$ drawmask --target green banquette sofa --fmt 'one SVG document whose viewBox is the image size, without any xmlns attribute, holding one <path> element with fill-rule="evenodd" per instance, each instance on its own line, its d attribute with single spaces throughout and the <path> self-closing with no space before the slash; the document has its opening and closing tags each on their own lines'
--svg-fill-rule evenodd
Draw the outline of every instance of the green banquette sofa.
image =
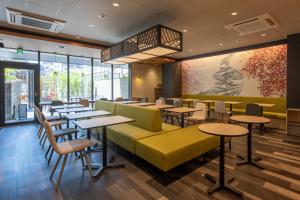
<svg viewBox="0 0 300 200">
<path fill-rule="evenodd" d="M 161 117 L 161 112 L 157 109 L 120 104 L 104 101 L 97 101 L 95 105 L 96 110 L 105 110 L 110 112 L 115 115 L 120 115 L 134 119 L 134 122 L 124 124 L 114 125 L 107 128 L 107 135 L 108 139 L 130 152 L 145 160 L 165 172 L 169 171 L 171 169 L 207 152 L 219 146 L 219 138 L 214 136 L 208 135 L 198 130 L 197 125 L 184 128 L 163 123 Z"/>
</svg>

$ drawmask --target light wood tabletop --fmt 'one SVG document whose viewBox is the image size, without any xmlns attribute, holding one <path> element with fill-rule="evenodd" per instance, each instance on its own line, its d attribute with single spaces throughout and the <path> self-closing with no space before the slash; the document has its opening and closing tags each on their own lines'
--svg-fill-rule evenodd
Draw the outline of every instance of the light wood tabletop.
<svg viewBox="0 0 300 200">
<path fill-rule="evenodd" d="M 271 121 L 271 119 L 263 117 L 256 116 L 244 115 L 234 115 L 236 116 L 231 116 L 230 119 L 234 121 L 245 123 L 258 124 L 263 124 L 270 123 Z"/>
<path fill-rule="evenodd" d="M 182 99 L 183 102 L 191 102 L 197 99 Z"/>
<path fill-rule="evenodd" d="M 139 103 L 133 103 L 128 105 L 139 106 L 150 106 L 155 105 L 155 103 L 147 102 L 143 102 Z"/>
<path fill-rule="evenodd" d="M 234 105 L 241 104 L 244 102 L 234 101 L 224 101 L 225 104 L 229 104 Z"/>
<path fill-rule="evenodd" d="M 198 111 L 200 111 L 203 109 L 199 109 L 187 107 L 175 107 L 177 108 L 173 108 L 165 109 L 165 111 L 173 112 L 178 113 L 186 113 Z"/>
<path fill-rule="evenodd" d="M 271 108 L 269 107 L 274 107 L 276 104 L 260 103 L 254 103 L 262 107 Z"/>
<path fill-rule="evenodd" d="M 164 104 L 162 105 L 157 105 L 147 106 L 147 108 L 148 108 L 161 109 L 159 110 L 172 108 L 175 106 L 171 105 Z"/>
<path fill-rule="evenodd" d="M 239 136 L 247 135 L 249 131 L 245 128 L 241 126 L 231 124 L 221 123 L 206 123 L 198 126 L 198 129 L 203 132 L 209 134 L 219 136 L 240 137 Z"/>
<path fill-rule="evenodd" d="M 79 112 L 83 112 L 95 110 L 93 109 L 95 108 L 85 107 L 80 108 L 82 107 L 79 108 L 73 108 L 61 109 L 57 109 L 56 111 L 61 114 L 62 113 Z"/>
<path fill-rule="evenodd" d="M 96 110 L 98 111 L 90 111 L 78 113 L 72 114 L 68 114 L 64 115 L 67 119 L 71 120 L 78 119 L 87 118 L 96 117 L 100 116 L 111 115 L 111 113 L 106 111 L 100 110 Z"/>
<path fill-rule="evenodd" d="M 54 106 L 50 106 L 50 108 L 55 110 L 58 109 L 62 109 L 73 108 L 77 108 L 84 107 L 84 105 L 78 104 L 72 104 L 74 105 L 70 104 L 72 105 L 66 105 Z"/>
<path fill-rule="evenodd" d="M 129 118 L 117 115 L 118 116 L 111 116 L 107 117 L 90 119 L 86 120 L 76 121 L 72 122 L 75 124 L 80 128 L 84 130 L 89 129 L 97 128 L 100 127 L 104 127 L 119 124 L 131 122 L 136 121 L 133 119 Z"/>
<path fill-rule="evenodd" d="M 200 102 L 205 103 L 215 103 L 215 100 L 200 100 Z"/>
<path fill-rule="evenodd" d="M 124 104 L 131 104 L 140 103 L 140 101 L 122 101 L 120 102 L 115 102 L 113 103 Z"/>
</svg>

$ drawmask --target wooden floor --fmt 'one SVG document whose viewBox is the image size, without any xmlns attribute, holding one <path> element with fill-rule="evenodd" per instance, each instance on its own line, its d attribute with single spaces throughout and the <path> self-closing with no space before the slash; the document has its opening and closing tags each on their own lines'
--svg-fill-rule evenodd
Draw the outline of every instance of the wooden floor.
<svg viewBox="0 0 300 200">
<path fill-rule="evenodd" d="M 109 169 L 95 182 L 91 181 L 87 171 L 83 171 L 80 160 L 76 160 L 74 154 L 68 161 L 62 180 L 60 191 L 56 193 L 49 177 L 54 160 L 49 167 L 44 159 L 45 150 L 41 149 L 36 135 L 37 125 L 25 125 L 0 129 L 0 199 L 6 200 L 15 199 L 88 199 L 128 199 L 132 200 L 141 199 L 215 199 L 226 200 L 239 198 L 227 191 L 222 191 L 209 195 L 205 191 L 213 184 L 202 175 L 207 172 L 217 176 L 218 164 L 218 150 L 208 153 L 209 162 L 204 162 L 201 157 L 187 163 L 173 170 L 169 174 L 170 183 L 166 186 L 161 184 L 162 180 L 160 172 L 150 165 L 139 159 L 134 163 L 131 155 L 120 149 L 116 162 L 121 161 L 127 164 L 125 169 Z M 226 146 L 226 174 L 235 175 L 236 179 L 231 183 L 244 193 L 244 199 L 269 199 L 274 200 L 281 199 L 300 199 L 300 139 L 284 136 L 280 133 L 272 131 L 261 135 L 255 132 L 254 139 L 254 150 L 256 155 L 264 157 L 260 163 L 266 170 L 259 170 L 250 166 L 236 166 L 236 153 L 246 153 L 246 138 L 234 138 L 232 152 Z M 92 160 L 99 160 L 99 154 L 92 154 Z"/>
</svg>

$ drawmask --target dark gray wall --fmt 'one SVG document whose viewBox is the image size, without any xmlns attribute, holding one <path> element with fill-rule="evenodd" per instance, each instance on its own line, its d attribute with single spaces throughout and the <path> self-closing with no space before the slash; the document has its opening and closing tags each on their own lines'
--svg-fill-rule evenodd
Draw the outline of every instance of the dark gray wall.
<svg viewBox="0 0 300 200">
<path fill-rule="evenodd" d="M 288 47 L 287 74 L 287 107 L 290 108 L 300 108 L 300 33 L 297 34 L 288 36 L 287 43 L 288 43 Z"/>
<path fill-rule="evenodd" d="M 164 64 L 162 70 L 162 95 L 165 97 L 181 97 L 181 91 L 182 87 L 181 80 L 181 65 L 178 63 L 170 63 L 168 64 Z"/>
</svg>

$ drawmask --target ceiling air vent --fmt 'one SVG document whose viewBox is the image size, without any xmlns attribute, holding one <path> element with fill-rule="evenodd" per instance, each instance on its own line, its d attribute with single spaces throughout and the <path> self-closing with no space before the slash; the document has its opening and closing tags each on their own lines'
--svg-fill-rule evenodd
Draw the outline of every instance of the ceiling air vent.
<svg viewBox="0 0 300 200">
<path fill-rule="evenodd" d="M 235 23 L 224 26 L 224 28 L 238 34 L 240 36 L 242 36 L 250 34 L 268 30 L 273 29 L 278 27 L 279 25 L 275 20 L 270 14 L 265 14 L 252 18 L 248 19 Z"/>
<path fill-rule="evenodd" d="M 47 31 L 56 33 L 60 32 L 63 27 L 65 23 L 65 21 L 60 20 L 47 17 L 27 12 L 11 8 L 6 8 L 7 18 L 9 24 L 17 25 L 26 27 L 31 28 Z"/>
</svg>

